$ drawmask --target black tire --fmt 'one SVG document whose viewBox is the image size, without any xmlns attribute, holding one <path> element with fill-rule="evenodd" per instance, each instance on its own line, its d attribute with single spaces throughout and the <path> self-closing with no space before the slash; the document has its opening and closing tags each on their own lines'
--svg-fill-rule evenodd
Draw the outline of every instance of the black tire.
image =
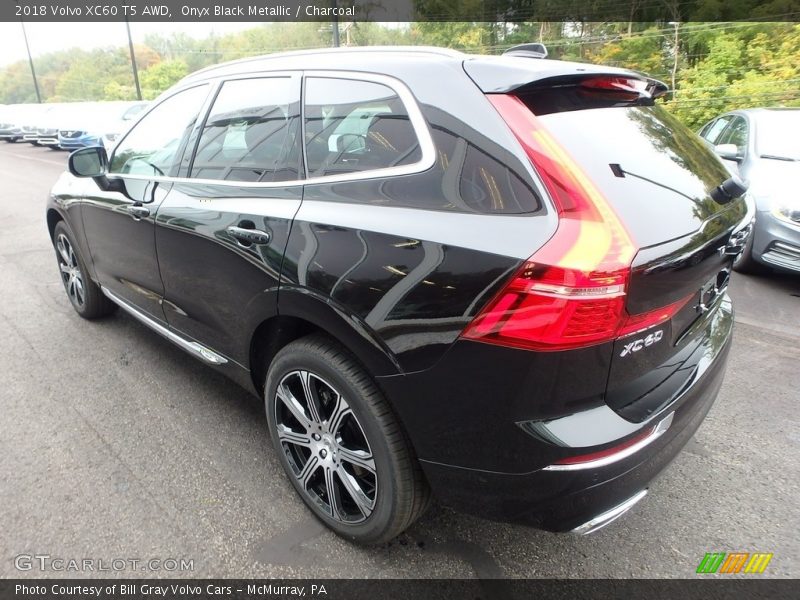
<svg viewBox="0 0 800 600">
<path fill-rule="evenodd" d="M 752 250 L 754 233 L 751 233 L 741 254 L 738 256 L 733 264 L 733 268 L 736 272 L 748 274 L 754 274 L 763 273 L 766 269 L 766 267 L 756 261 L 752 255 Z"/>
<path fill-rule="evenodd" d="M 74 236 L 65 222 L 60 220 L 54 228 L 53 243 L 60 276 L 69 300 L 76 312 L 82 317 L 89 320 L 104 317 L 114 312 L 117 306 L 103 294 L 99 287 L 90 277 L 84 261 L 77 246 L 73 242 Z"/>
<path fill-rule="evenodd" d="M 346 350 L 326 336 L 314 334 L 290 343 L 276 355 L 269 368 L 265 383 L 265 405 L 272 442 L 286 473 L 298 493 L 317 518 L 340 536 L 360 544 L 377 544 L 391 540 L 410 526 L 426 509 L 430 500 L 430 491 L 409 441 L 387 401 L 366 372 Z M 309 417 L 302 425 L 278 394 L 278 384 L 298 397 L 306 389 L 313 388 L 321 428 Z M 344 453 L 359 445 L 359 430 L 367 443 L 360 452 L 373 460 L 374 474 L 349 462 Z M 286 441 L 287 423 L 293 424 L 300 438 L 316 446 L 304 446 Z M 344 418 L 323 420 L 322 416 L 340 412 L 336 407 L 349 405 L 350 412 Z M 328 442 L 319 435 L 342 439 L 326 447 L 334 449 L 328 455 L 321 445 Z M 298 472 L 303 465 L 302 473 L 311 473 L 306 487 L 300 482 Z M 354 475 L 348 489 L 340 474 L 343 470 Z M 367 492 L 362 497 L 363 509 L 349 489 Z M 329 502 L 329 485 L 333 487 L 334 502 Z M 371 497 L 368 490 L 374 480 L 374 493 Z M 303 415 L 308 418 L 309 410 L 303 405 Z M 330 429 L 329 421 L 340 423 Z M 283 437 L 278 432 L 279 420 Z"/>
</svg>

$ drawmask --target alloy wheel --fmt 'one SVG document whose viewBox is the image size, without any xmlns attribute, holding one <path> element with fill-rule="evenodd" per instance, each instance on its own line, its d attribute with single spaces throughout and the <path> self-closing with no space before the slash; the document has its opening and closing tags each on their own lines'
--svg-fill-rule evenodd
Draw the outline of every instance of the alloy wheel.
<svg viewBox="0 0 800 600">
<path fill-rule="evenodd" d="M 56 242 L 57 256 L 63 283 L 70 299 L 76 306 L 81 307 L 85 304 L 86 299 L 83 275 L 78 262 L 77 256 L 69 239 L 63 234 L 59 234 Z"/>
<path fill-rule="evenodd" d="M 304 370 L 295 370 L 284 376 L 277 387 L 275 403 L 275 418 L 278 440 L 299 486 L 313 504 L 328 517 L 342 523 L 353 524 L 366 520 L 375 509 L 378 491 L 375 461 L 363 429 L 344 396 L 329 383 L 314 373 Z"/>
</svg>

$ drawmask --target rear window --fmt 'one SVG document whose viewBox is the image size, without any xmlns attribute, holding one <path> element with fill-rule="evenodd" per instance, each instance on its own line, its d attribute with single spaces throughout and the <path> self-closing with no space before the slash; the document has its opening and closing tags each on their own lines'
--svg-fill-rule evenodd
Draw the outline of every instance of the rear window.
<svg viewBox="0 0 800 600">
<path fill-rule="evenodd" d="M 540 120 L 570 154 L 610 201 L 642 247 L 695 231 L 698 221 L 703 221 L 723 208 L 709 197 L 708 192 L 731 176 L 721 162 L 696 134 L 688 129 L 662 107 L 633 105 L 556 112 L 539 116 Z M 540 115 L 534 102 L 523 97 L 532 112 Z"/>
</svg>

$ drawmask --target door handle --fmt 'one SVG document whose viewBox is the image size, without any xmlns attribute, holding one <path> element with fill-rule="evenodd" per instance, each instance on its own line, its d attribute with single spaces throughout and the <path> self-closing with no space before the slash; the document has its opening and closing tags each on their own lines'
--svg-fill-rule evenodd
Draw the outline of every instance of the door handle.
<svg viewBox="0 0 800 600">
<path fill-rule="evenodd" d="M 150 210 L 144 206 L 136 205 L 131 205 L 127 207 L 127 210 L 134 220 L 140 220 L 149 216 L 150 214 Z"/>
<path fill-rule="evenodd" d="M 226 231 L 236 239 L 238 243 L 245 245 L 255 244 L 260 245 L 268 244 L 271 238 L 270 234 L 267 232 L 255 229 L 250 229 L 234 226 L 229 226 Z"/>
</svg>

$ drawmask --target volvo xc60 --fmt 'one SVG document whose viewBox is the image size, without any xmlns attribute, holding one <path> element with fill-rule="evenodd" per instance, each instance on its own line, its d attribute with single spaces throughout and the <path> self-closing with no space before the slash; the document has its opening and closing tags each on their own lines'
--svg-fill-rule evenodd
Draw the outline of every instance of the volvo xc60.
<svg viewBox="0 0 800 600">
<path fill-rule="evenodd" d="M 78 314 L 91 320 L 121 309 L 263 399 L 274 449 L 296 491 L 314 514 L 338 534 L 361 543 L 382 543 L 412 525 L 433 497 L 457 510 L 557 531 L 588 533 L 613 521 L 644 496 L 649 482 L 666 466 L 698 428 L 720 389 L 731 339 L 732 309 L 726 288 L 734 259 L 746 241 L 750 223 L 743 185 L 731 177 L 714 153 L 656 102 L 666 86 L 633 71 L 540 59 L 526 47 L 495 58 L 438 49 L 391 48 L 287 53 L 218 65 L 190 75 L 159 98 L 108 155 L 102 147 L 77 150 L 51 193 L 46 217 L 65 291 Z"/>
</svg>

